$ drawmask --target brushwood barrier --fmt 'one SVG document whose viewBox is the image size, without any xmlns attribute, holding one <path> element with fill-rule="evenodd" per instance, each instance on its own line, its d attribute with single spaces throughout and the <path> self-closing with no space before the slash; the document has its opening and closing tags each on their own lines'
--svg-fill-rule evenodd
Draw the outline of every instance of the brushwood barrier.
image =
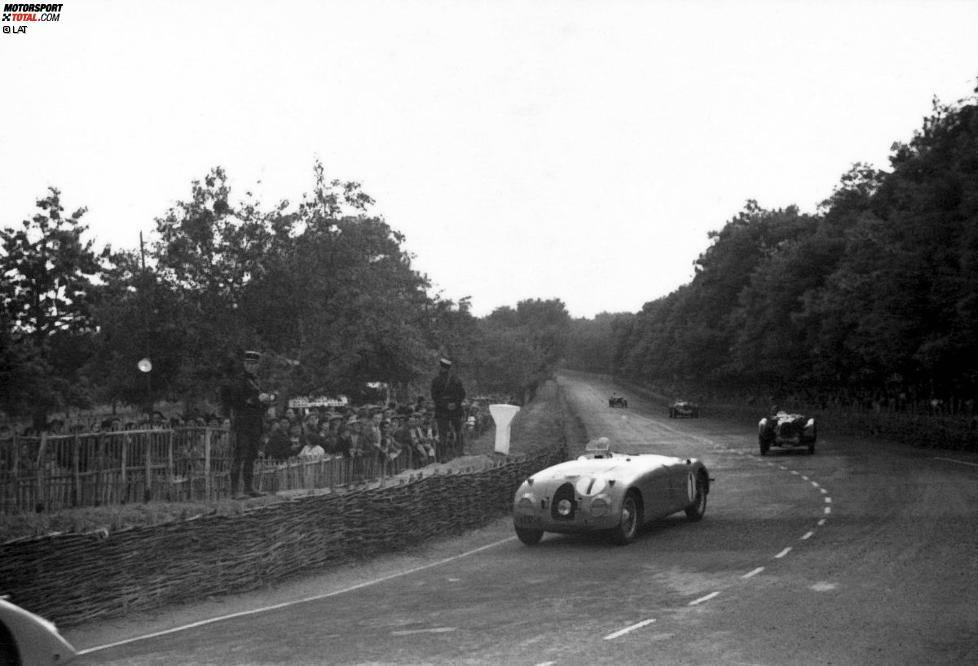
<svg viewBox="0 0 978 666">
<path fill-rule="evenodd" d="M 562 399 L 552 385 L 540 398 L 552 408 L 526 414 L 522 428 L 514 428 L 514 446 L 522 431 L 539 444 L 524 453 L 490 461 L 484 470 L 415 475 L 399 485 L 298 498 L 249 510 L 237 515 L 204 516 L 153 526 L 135 527 L 110 533 L 63 534 L 8 542 L 0 546 L 0 591 L 19 605 L 65 626 L 225 594 L 252 590 L 306 572 L 415 545 L 433 537 L 448 535 L 479 527 L 509 512 L 516 487 L 530 474 L 565 459 L 568 427 L 562 422 Z"/>
</svg>

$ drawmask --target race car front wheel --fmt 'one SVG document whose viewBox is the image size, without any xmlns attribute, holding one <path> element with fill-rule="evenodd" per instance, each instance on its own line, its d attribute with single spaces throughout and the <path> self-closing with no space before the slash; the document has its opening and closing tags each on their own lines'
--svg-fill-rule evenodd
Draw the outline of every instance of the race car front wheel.
<svg viewBox="0 0 978 666">
<path fill-rule="evenodd" d="M 693 501 L 685 510 L 686 515 L 689 520 L 695 522 L 701 520 L 705 513 L 707 502 L 707 491 L 706 482 L 702 474 L 697 474 L 695 479 L 689 478 L 689 484 L 693 486 Z"/>
<path fill-rule="evenodd" d="M 516 534 L 520 541 L 526 545 L 531 546 L 538 544 L 543 536 L 543 530 L 531 529 L 517 527 L 515 528 Z"/>
<path fill-rule="evenodd" d="M 619 545 L 624 545 L 629 543 L 634 539 L 637 534 L 639 525 L 641 524 L 641 508 L 636 491 L 629 491 L 622 502 L 621 515 L 619 525 L 612 529 L 611 537 L 614 542 Z"/>
</svg>

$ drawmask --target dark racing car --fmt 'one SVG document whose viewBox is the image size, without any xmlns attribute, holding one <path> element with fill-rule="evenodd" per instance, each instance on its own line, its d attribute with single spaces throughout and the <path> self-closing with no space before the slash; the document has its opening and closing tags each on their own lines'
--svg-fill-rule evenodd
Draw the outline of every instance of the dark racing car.
<svg viewBox="0 0 978 666">
<path fill-rule="evenodd" d="M 669 418 L 699 418 L 700 410 L 698 404 L 684 400 L 676 400 L 669 408 Z"/>
<path fill-rule="evenodd" d="M 626 398 L 613 393 L 609 398 L 609 407 L 614 408 L 628 408 L 628 403 Z"/>
<path fill-rule="evenodd" d="M 798 447 L 807 448 L 809 455 L 814 453 L 817 436 L 817 429 L 815 419 L 801 414 L 778 411 L 774 414 L 763 418 L 758 422 L 758 438 L 761 455 L 766 455 L 772 446 L 781 447 Z"/>
</svg>

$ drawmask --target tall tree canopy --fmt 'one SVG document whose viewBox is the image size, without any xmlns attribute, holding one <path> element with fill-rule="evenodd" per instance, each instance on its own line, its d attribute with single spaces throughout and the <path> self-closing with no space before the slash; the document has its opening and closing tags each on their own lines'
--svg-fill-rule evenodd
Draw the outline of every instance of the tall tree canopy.
<svg viewBox="0 0 978 666">
<path fill-rule="evenodd" d="M 59 190 L 51 187 L 47 195 L 36 202 L 39 212 L 18 227 L 0 229 L 0 319 L 4 330 L 0 342 L 0 410 L 17 413 L 31 412 L 36 425 L 42 425 L 49 411 L 71 405 L 85 405 L 90 397 L 79 372 L 88 359 L 96 326 L 93 310 L 98 294 L 96 279 L 101 273 L 108 250 L 96 251 L 93 241 L 82 238 L 88 228 L 80 221 L 86 210 L 82 208 L 65 217 Z"/>
<path fill-rule="evenodd" d="M 767 211 L 753 201 L 711 237 L 712 243 L 698 259 L 693 280 L 673 293 L 649 303 L 633 319 L 622 321 L 617 331 L 608 331 L 607 322 L 589 324 L 592 334 L 600 328 L 607 345 L 614 349 L 614 371 L 626 377 L 718 385 L 875 393 L 954 394 L 974 395 L 978 389 L 978 152 L 978 108 L 973 97 L 951 106 L 935 102 L 933 112 L 908 143 L 894 143 L 888 172 L 858 163 L 843 175 L 837 188 L 814 215 L 801 214 L 795 207 Z M 582 323 L 573 339 L 575 346 L 596 343 L 581 333 Z M 582 349 L 573 349 L 570 358 L 582 359 Z"/>
</svg>

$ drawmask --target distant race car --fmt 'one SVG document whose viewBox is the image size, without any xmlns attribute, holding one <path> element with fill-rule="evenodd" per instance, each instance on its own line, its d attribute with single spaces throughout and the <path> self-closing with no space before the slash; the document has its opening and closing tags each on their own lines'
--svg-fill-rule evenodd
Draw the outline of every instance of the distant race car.
<svg viewBox="0 0 978 666">
<path fill-rule="evenodd" d="M 683 400 L 676 400 L 669 408 L 669 418 L 699 418 L 700 410 L 698 404 Z"/>
<path fill-rule="evenodd" d="M 806 447 L 809 454 L 814 454 L 817 437 L 817 428 L 815 419 L 801 414 L 778 411 L 772 416 L 762 418 L 758 424 L 758 438 L 761 455 L 766 455 L 772 446 L 783 447 Z"/>
<path fill-rule="evenodd" d="M 585 456 L 547 468 L 527 478 L 515 493 L 513 515 L 516 535 L 525 545 L 536 545 L 545 533 L 606 532 L 615 543 L 622 545 L 632 541 L 643 524 L 681 511 L 692 521 L 699 521 L 705 513 L 711 478 L 703 463 L 695 459 L 684 459 L 652 454 L 629 454 L 612 452 L 609 439 L 603 438 L 587 444 Z"/>
<path fill-rule="evenodd" d="M 76 651 L 60 634 L 54 624 L 10 602 L 4 597 L 0 596 L 0 664 L 30 666 L 46 664 L 65 664 L 76 656 Z"/>
<path fill-rule="evenodd" d="M 609 398 L 609 407 L 615 408 L 616 407 L 627 408 L 628 406 L 627 400 L 625 397 L 614 394 Z"/>
</svg>

